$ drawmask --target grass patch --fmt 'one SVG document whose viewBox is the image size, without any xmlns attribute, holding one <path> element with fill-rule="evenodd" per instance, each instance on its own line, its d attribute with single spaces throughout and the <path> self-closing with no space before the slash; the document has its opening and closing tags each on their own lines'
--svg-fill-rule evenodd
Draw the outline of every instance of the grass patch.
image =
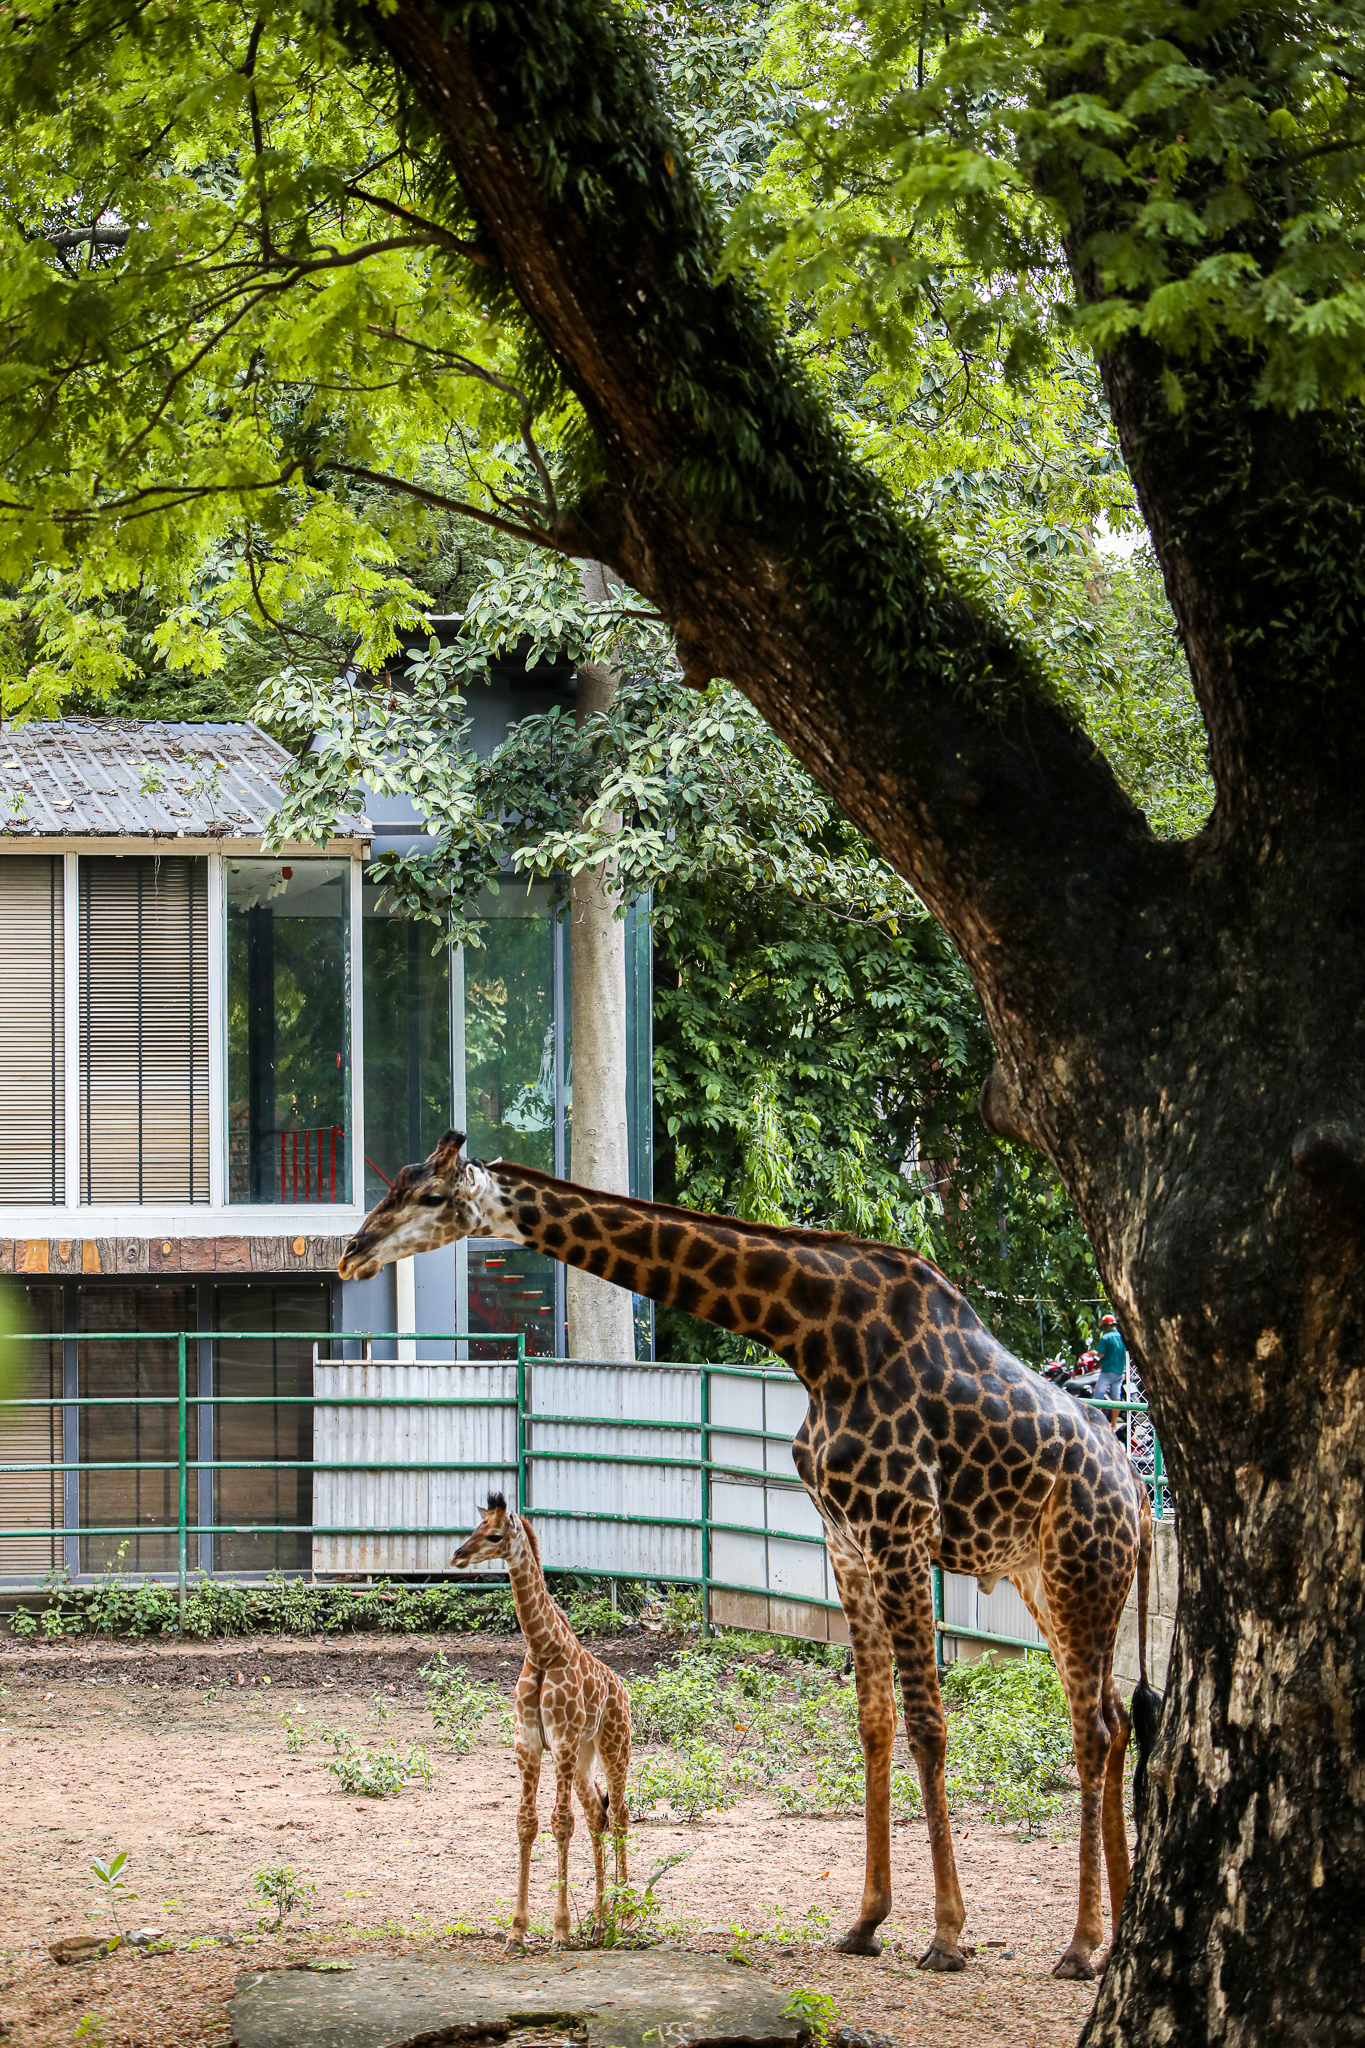
<svg viewBox="0 0 1365 2048">
<path fill-rule="evenodd" d="M 865 1789 L 855 1686 L 823 1661 L 797 1657 L 774 1660 L 771 1639 L 762 1665 L 740 1655 L 723 1638 L 719 1644 L 682 1650 L 670 1668 L 628 1681 L 636 1754 L 629 1791 L 632 1814 L 645 1819 L 665 1809 L 688 1822 L 731 1806 L 749 1788 L 766 1788 L 785 1811 L 813 1815 L 861 1811 Z M 1037 1828 L 1056 1813 L 1072 1762 L 1070 1717 L 1063 1689 L 1050 1660 L 1042 1655 L 1006 1660 L 992 1654 L 973 1664 L 954 1665 L 942 1677 L 948 1721 L 947 1796 L 951 1807 L 980 1802 L 991 1820 Z M 892 1803 L 903 1815 L 923 1812 L 918 1773 L 911 1762 L 893 1763 Z"/>
</svg>

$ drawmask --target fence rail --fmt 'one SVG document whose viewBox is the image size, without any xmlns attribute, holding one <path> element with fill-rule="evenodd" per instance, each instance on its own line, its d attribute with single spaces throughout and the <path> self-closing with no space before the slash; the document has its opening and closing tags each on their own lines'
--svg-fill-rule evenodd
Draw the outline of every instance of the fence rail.
<svg viewBox="0 0 1365 2048">
<path fill-rule="evenodd" d="M 62 1391 L 28 1391 L 0 1399 L 0 1451 L 12 1448 L 16 1422 L 46 1413 L 53 1456 L 0 1458 L 0 1586 L 33 1591 L 43 1582 L 10 1570 L 15 1544 L 59 1543 L 71 1578 L 94 1577 L 90 1540 L 125 1537 L 169 1552 L 156 1576 L 177 1582 L 182 1621 L 194 1547 L 198 1568 L 225 1577 L 217 1547 L 227 1538 L 290 1538 L 297 1548 L 292 1568 L 326 1577 L 443 1575 L 452 1539 L 469 1534 L 488 1486 L 500 1487 L 538 1521 L 548 1568 L 697 1585 L 708 1624 L 718 1596 L 762 1596 L 766 1615 L 830 1615 L 839 1605 L 819 1517 L 796 1474 L 790 1444 L 806 1407 L 805 1391 L 787 1367 L 528 1358 L 521 1333 L 387 1334 L 277 1331 L 34 1332 L 27 1341 L 62 1352 Z M 1003 1583 L 989 1598 L 963 1575 L 935 1572 L 934 1605 L 939 1639 L 1032 1647 L 1042 1639 L 1014 1589 Z M 269 1392 L 221 1392 L 236 1347 L 311 1346 L 297 1385 L 274 1382 Z M 221 1418 L 267 1410 L 275 1440 L 287 1415 L 302 1443 L 297 1455 L 220 1455 Z M 1164 1465 L 1142 1401 L 1095 1403 L 1120 1412 L 1159 1515 L 1167 1508 Z M 293 1475 L 297 1490 L 293 1519 L 280 1509 L 229 1512 L 223 1478 Z M 81 1514 L 81 1483 L 100 1474 L 133 1487 L 134 1519 Z M 100 1346 L 135 1346 L 129 1391 L 82 1393 L 78 1352 L 87 1345 L 83 1373 L 99 1382 Z M 47 1480 L 48 1523 L 10 1524 L 21 1483 Z M 134 1456 L 99 1455 L 97 1420 L 112 1411 L 113 1434 L 132 1432 Z M 238 1370 L 263 1370 L 263 1359 L 237 1353 Z M 143 1415 L 157 1441 L 145 1455 Z M 392 1345 L 398 1357 L 375 1357 L 375 1344 Z M 161 1502 L 143 1502 L 144 1481 Z"/>
</svg>

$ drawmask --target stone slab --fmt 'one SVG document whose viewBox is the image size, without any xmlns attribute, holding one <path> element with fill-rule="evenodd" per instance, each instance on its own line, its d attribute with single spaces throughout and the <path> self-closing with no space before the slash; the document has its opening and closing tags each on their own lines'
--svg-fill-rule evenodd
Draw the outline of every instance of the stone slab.
<svg viewBox="0 0 1365 2048">
<path fill-rule="evenodd" d="M 803 2022 L 782 2014 L 783 1997 L 749 1969 L 718 1958 L 656 1950 L 568 1952 L 496 1962 L 448 1956 L 357 1960 L 352 1969 L 269 1971 L 243 1976 L 228 2007 L 236 2048 L 434 2048 L 443 2043 L 524 2043 L 556 2048 L 559 2043 L 595 2048 L 797 2048 L 809 2036 Z"/>
</svg>

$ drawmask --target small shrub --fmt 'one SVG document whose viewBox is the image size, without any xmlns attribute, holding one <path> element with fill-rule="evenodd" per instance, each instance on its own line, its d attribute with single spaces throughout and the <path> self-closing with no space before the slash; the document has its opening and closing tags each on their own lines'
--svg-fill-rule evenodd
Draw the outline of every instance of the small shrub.
<svg viewBox="0 0 1365 2048">
<path fill-rule="evenodd" d="M 304 1748 L 308 1738 L 306 1729 L 303 1723 L 292 1718 L 288 1710 L 280 1710 L 279 1719 L 285 1737 L 286 1749 L 291 1754 L 299 1754 Z M 298 1713 L 303 1710 L 297 1706 L 294 1711 Z"/>
<path fill-rule="evenodd" d="M 124 1881 L 122 1875 L 128 1861 L 128 1851 L 115 1851 L 106 1859 L 96 1859 L 91 1866 L 92 1880 L 100 1906 L 113 1920 L 119 1939 L 124 1939 L 118 1911 L 134 1902 L 138 1896 Z"/>
<path fill-rule="evenodd" d="M 276 1918 L 269 1931 L 279 1932 L 289 1914 L 307 1906 L 315 1896 L 316 1888 L 307 1878 L 295 1872 L 293 1866 L 276 1866 L 255 1872 L 252 1882 L 256 1894 L 276 1909 Z M 263 1919 L 259 1924 L 264 1928 L 268 1925 Z"/>
<path fill-rule="evenodd" d="M 950 1713 L 948 1737 L 949 1798 L 975 1797 L 983 1799 L 992 1818 L 1035 1828 L 1058 1809 L 1057 1792 L 1066 1785 L 1074 1754 L 1070 1714 L 1063 1686 L 1050 1658 L 1036 1653 L 1008 1660 L 991 1651 L 976 1662 L 953 1664 L 942 1677 L 942 1692 Z"/>
<path fill-rule="evenodd" d="M 837 2020 L 837 2008 L 834 2000 L 826 1993 L 810 1987 L 799 1987 L 790 1993 L 782 2008 L 783 2014 L 803 2022 L 809 2037 L 821 2048 L 827 2043 Z"/>
<path fill-rule="evenodd" d="M 626 1680 L 634 1739 L 644 1742 L 682 1743 L 716 1731 L 720 1712 L 719 1671 L 711 1659 L 680 1656 L 675 1664 L 649 1677 L 639 1677 Z"/>
<path fill-rule="evenodd" d="M 645 1946 L 655 1939 L 650 1931 L 658 1916 L 655 1887 L 670 1869 L 687 1860 L 687 1852 L 673 1852 L 656 1863 L 645 1882 L 643 1891 L 631 1886 L 613 1885 L 606 1890 L 600 1915 L 594 1909 L 583 1931 L 593 1945 L 605 1948 Z"/>
<path fill-rule="evenodd" d="M 567 1612 L 571 1627 L 580 1638 L 619 1634 L 624 1619 L 612 1606 L 609 1598 L 598 1597 L 576 1597 L 570 1600 Z"/>
<path fill-rule="evenodd" d="M 741 1793 L 725 1754 L 712 1744 L 692 1741 L 666 1753 L 643 1756 L 633 1770 L 627 1796 L 632 1816 L 643 1818 L 665 1803 L 675 1815 L 693 1823 L 705 1812 L 725 1810 L 737 1803 Z"/>
<path fill-rule="evenodd" d="M 327 1767 L 344 1792 L 367 1797 L 383 1797 L 401 1790 L 413 1778 L 430 1785 L 434 1774 L 425 1750 L 421 1745 L 412 1745 L 404 1758 L 391 1744 L 365 1749 L 354 1745 L 338 1747 L 337 1753 Z"/>
<path fill-rule="evenodd" d="M 11 1633 L 23 1640 L 31 1639 L 38 1633 L 39 1619 L 24 1606 L 19 1605 L 11 1618 Z"/>
<path fill-rule="evenodd" d="M 459 1755 L 467 1754 L 472 1747 L 479 1727 L 488 1713 L 502 1707 L 502 1697 L 496 1690 L 473 1679 L 463 1667 L 450 1665 L 443 1651 L 419 1671 L 439 1737 Z"/>
</svg>

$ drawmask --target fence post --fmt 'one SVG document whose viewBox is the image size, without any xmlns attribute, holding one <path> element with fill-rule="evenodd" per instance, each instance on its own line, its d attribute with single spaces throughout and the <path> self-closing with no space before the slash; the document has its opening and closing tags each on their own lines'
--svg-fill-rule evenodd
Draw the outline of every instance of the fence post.
<svg viewBox="0 0 1365 2048">
<path fill-rule="evenodd" d="M 703 1637 L 710 1638 L 712 1631 L 710 1608 L 711 1555 L 710 1550 L 710 1421 L 709 1406 L 710 1380 L 708 1366 L 703 1362 L 700 1369 L 701 1540 L 701 1590 L 702 1610 L 701 1627 Z"/>
<path fill-rule="evenodd" d="M 519 1515 L 524 1515 L 527 1509 L 526 1380 L 525 1333 L 517 1335 L 517 1509 Z"/>
<path fill-rule="evenodd" d="M 178 1337 L 178 1599 L 179 1633 L 183 1636 L 185 1628 L 187 1557 L 187 1334 L 182 1330 Z"/>
<path fill-rule="evenodd" d="M 1153 1452 L 1154 1456 L 1153 1473 L 1156 1514 L 1158 1519 L 1163 1518 L 1165 1485 L 1163 1457 L 1159 1440 L 1153 1427 Z"/>
</svg>

